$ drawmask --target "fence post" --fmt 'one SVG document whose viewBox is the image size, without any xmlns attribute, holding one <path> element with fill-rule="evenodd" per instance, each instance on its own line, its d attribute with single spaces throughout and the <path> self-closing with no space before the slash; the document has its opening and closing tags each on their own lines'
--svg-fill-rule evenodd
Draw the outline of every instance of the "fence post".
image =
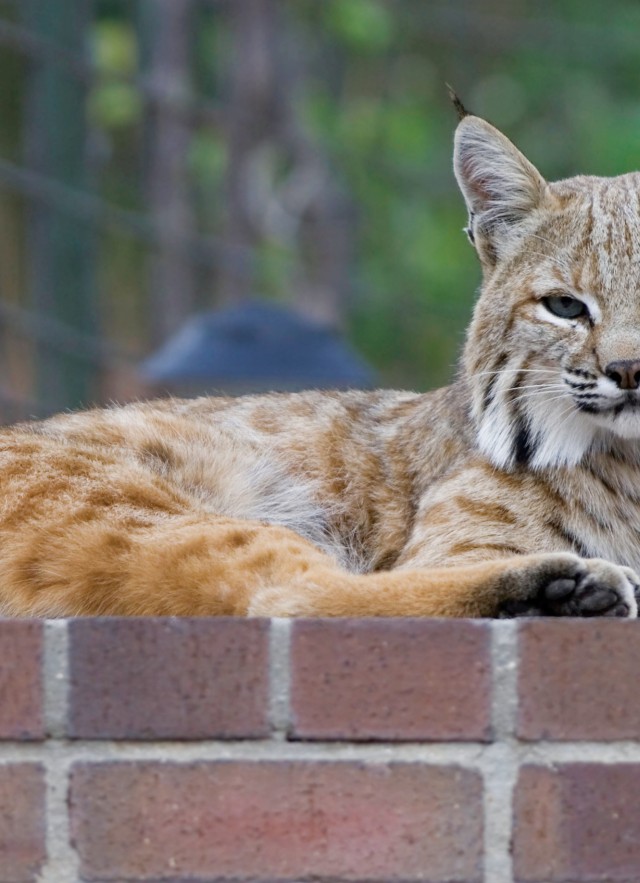
<svg viewBox="0 0 640 883">
<path fill-rule="evenodd" d="M 97 329 L 96 298 L 93 273 L 95 233 L 86 223 L 53 206 L 35 202 L 28 207 L 28 252 L 30 256 L 28 282 L 32 307 L 44 320 L 51 318 L 85 334 L 95 334 Z M 27 167 L 75 190 L 85 190 L 88 185 L 86 106 L 87 81 L 49 60 L 43 59 L 32 63 L 29 75 L 25 129 L 25 153 Z M 44 413 L 89 403 L 96 395 L 97 369 L 71 347 L 64 350 L 39 342 L 37 347 L 36 384 L 40 408 Z M 54 3 L 37 0 L 22 0 L 21 9 L 25 26 L 39 36 L 53 42 L 62 49 L 80 55 L 85 51 L 92 9 L 92 0 L 58 0 Z"/>
<path fill-rule="evenodd" d="M 187 155 L 192 136 L 191 124 L 161 101 L 152 102 L 147 111 L 146 180 L 149 212 L 160 237 L 160 249 L 151 256 L 150 274 L 151 334 L 154 343 L 159 343 L 175 332 L 196 306 L 196 272 L 181 238 L 196 233 L 187 163 Z M 194 5 L 191 0 L 140 0 L 137 9 L 137 22 L 142 65 L 147 84 L 155 95 L 183 99 L 190 91 L 189 58 L 191 43 Z"/>
</svg>

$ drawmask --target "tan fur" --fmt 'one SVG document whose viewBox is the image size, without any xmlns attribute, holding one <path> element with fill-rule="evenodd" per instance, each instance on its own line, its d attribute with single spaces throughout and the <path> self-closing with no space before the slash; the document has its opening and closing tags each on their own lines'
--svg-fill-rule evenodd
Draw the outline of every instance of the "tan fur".
<svg viewBox="0 0 640 883">
<path fill-rule="evenodd" d="M 640 392 L 619 390 L 605 371 L 611 361 L 640 359 L 640 175 L 612 179 L 578 178 L 550 185 L 501 133 L 469 114 L 461 120 L 456 136 L 455 170 L 470 212 L 469 232 L 483 266 L 484 280 L 458 377 L 453 386 L 423 395 L 401 392 L 351 392 L 161 401 L 62 416 L 0 432 L 0 612 L 6 615 L 382 615 L 487 616 L 537 613 L 635 616 L 640 547 Z M 580 298 L 590 317 L 560 318 L 546 307 L 548 295 Z"/>
</svg>

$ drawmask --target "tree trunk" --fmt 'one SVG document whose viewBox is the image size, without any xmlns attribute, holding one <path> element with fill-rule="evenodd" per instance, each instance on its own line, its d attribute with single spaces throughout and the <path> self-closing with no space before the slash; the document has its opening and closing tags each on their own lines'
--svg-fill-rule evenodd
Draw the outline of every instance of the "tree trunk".
<svg viewBox="0 0 640 883">
<path fill-rule="evenodd" d="M 196 272 L 183 239 L 194 233 L 195 225 L 190 196 L 187 160 L 192 133 L 188 120 L 158 102 L 149 111 L 147 123 L 147 179 L 149 212 L 159 232 L 161 242 L 159 251 L 152 256 L 150 270 L 152 342 L 156 344 L 175 332 L 195 306 L 196 294 Z M 141 0 L 139 11 L 139 28 L 140 42 L 143 47 L 143 64 L 150 89 L 160 94 L 173 94 L 178 98 L 187 94 L 190 87 L 189 65 L 193 0 Z"/>
</svg>

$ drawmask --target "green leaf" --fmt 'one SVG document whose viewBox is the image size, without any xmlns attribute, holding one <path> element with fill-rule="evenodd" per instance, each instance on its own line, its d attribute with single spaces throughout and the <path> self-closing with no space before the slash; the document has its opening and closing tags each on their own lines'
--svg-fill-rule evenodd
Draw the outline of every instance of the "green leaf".
<svg viewBox="0 0 640 883">
<path fill-rule="evenodd" d="M 134 31 L 131 25 L 123 21 L 105 20 L 107 21 L 97 21 L 92 31 L 94 62 L 100 72 L 121 75 L 130 75 L 135 72 L 137 64 L 137 45 Z"/>
<path fill-rule="evenodd" d="M 105 129 L 121 129 L 136 123 L 139 119 L 142 112 L 142 104 L 140 95 L 133 86 L 121 82 L 106 82 L 95 87 L 91 94 L 89 102 L 89 116 L 93 123 Z"/>
<path fill-rule="evenodd" d="M 394 27 L 392 17 L 387 6 L 378 0 L 333 0 L 327 4 L 326 11 L 327 21 L 331 29 L 349 45 L 358 50 L 372 52 L 378 52 L 385 49 L 392 40 Z"/>
</svg>

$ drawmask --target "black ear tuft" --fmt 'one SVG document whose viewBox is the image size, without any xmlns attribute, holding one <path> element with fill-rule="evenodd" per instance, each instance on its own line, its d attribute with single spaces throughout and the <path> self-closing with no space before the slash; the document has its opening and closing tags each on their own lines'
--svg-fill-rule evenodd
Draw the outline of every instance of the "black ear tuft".
<svg viewBox="0 0 640 883">
<path fill-rule="evenodd" d="M 455 91 L 447 82 L 445 85 L 447 89 L 449 96 L 458 115 L 459 120 L 463 119 L 467 116 L 471 115 L 469 111 L 465 107 Z"/>
</svg>

